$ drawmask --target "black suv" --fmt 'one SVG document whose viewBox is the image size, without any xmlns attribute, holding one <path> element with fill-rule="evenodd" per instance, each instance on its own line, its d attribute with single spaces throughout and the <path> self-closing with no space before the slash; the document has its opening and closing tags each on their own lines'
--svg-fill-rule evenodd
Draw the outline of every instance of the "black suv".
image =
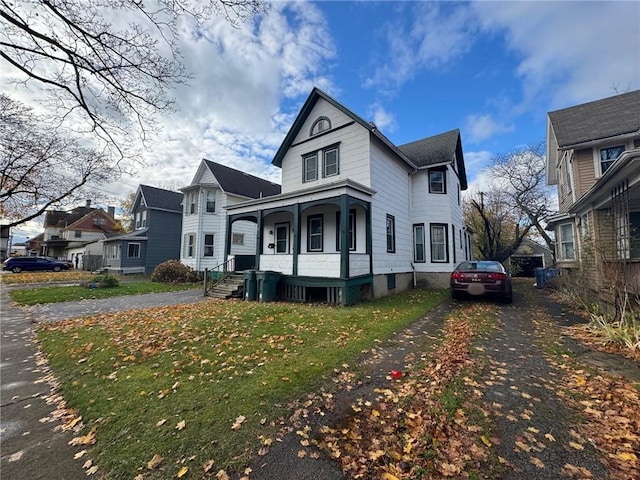
<svg viewBox="0 0 640 480">
<path fill-rule="evenodd" d="M 11 257 L 4 261 L 3 270 L 11 271 L 15 273 L 19 273 L 22 271 L 38 271 L 51 270 L 56 272 L 69 269 L 69 264 L 50 257 L 28 256 L 21 256 L 19 257 Z"/>
</svg>

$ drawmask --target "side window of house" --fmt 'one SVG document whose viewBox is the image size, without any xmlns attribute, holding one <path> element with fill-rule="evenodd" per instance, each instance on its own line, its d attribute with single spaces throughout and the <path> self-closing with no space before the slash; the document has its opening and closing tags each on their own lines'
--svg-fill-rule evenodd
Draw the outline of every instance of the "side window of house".
<svg viewBox="0 0 640 480">
<path fill-rule="evenodd" d="M 203 256 L 206 257 L 213 257 L 214 255 L 214 235 L 212 234 L 205 234 L 204 237 L 204 247 Z"/>
<path fill-rule="evenodd" d="M 604 174 L 611 165 L 625 150 L 625 145 L 619 145 L 600 149 L 599 155 L 600 165 L 600 173 Z"/>
<path fill-rule="evenodd" d="M 445 171 L 439 170 L 429 170 L 429 193 L 444 194 L 446 193 L 446 189 L 445 178 L 446 178 Z"/>
<path fill-rule="evenodd" d="M 635 212 L 630 212 L 629 215 L 630 239 L 630 258 L 636 259 L 640 257 L 640 211 Z"/>
<path fill-rule="evenodd" d="M 140 251 L 141 247 L 139 243 L 129 243 L 128 246 L 128 250 L 127 254 L 128 258 L 140 258 Z"/>
<path fill-rule="evenodd" d="M 448 237 L 447 233 L 448 229 L 446 224 L 430 224 L 430 238 L 431 258 L 431 262 L 436 263 L 448 263 Z"/>
<path fill-rule="evenodd" d="M 323 251 L 323 215 L 310 215 L 307 220 L 307 250 L 311 252 L 319 252 Z"/>
<path fill-rule="evenodd" d="M 386 233 L 387 253 L 395 253 L 396 248 L 395 225 L 395 217 L 391 215 L 387 214 L 386 219 Z"/>
<path fill-rule="evenodd" d="M 197 214 L 197 192 L 193 191 L 195 192 L 190 192 L 188 196 L 188 213 L 191 214 Z"/>
<path fill-rule="evenodd" d="M 193 258 L 194 256 L 195 238 L 195 234 L 185 234 L 184 239 L 184 256 L 187 258 Z"/>
<path fill-rule="evenodd" d="M 559 229 L 560 233 L 560 256 L 562 260 L 574 260 L 575 256 L 574 248 L 573 229 L 573 225 L 570 223 L 560 225 Z"/>
<path fill-rule="evenodd" d="M 317 153 L 313 153 L 303 157 L 303 182 L 305 183 L 317 180 L 318 178 L 318 158 Z"/>
<path fill-rule="evenodd" d="M 414 240 L 414 261 L 417 263 L 426 263 L 426 253 L 424 224 L 415 224 L 413 228 Z"/>
<path fill-rule="evenodd" d="M 209 213 L 215 213 L 216 209 L 216 194 L 215 190 L 208 190 L 206 194 L 206 212 Z"/>
<path fill-rule="evenodd" d="M 233 233 L 232 236 L 232 244 L 235 245 L 244 245 L 244 234 L 240 233 Z"/>
</svg>

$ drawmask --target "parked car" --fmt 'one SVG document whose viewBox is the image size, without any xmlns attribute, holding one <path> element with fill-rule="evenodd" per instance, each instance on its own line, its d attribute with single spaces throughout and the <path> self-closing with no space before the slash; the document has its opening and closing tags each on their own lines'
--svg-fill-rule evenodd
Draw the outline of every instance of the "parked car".
<svg viewBox="0 0 640 480">
<path fill-rule="evenodd" d="M 33 256 L 21 256 L 19 257 L 11 257 L 4 261 L 3 270 L 11 271 L 15 273 L 19 273 L 22 271 L 40 271 L 51 270 L 56 272 L 70 269 L 68 263 L 49 257 Z"/>
<path fill-rule="evenodd" d="M 452 298 L 456 299 L 460 298 L 464 295 L 474 296 L 493 296 L 498 297 L 506 303 L 511 303 L 513 294 L 511 277 L 500 262 L 494 261 L 463 261 L 455 268 L 450 277 L 450 286 Z"/>
</svg>

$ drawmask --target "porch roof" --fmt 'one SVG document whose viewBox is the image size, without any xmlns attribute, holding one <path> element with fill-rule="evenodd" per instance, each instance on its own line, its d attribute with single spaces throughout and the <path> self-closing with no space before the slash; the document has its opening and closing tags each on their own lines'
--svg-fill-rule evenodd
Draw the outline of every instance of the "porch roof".
<svg viewBox="0 0 640 480">
<path fill-rule="evenodd" d="M 350 179 L 347 179 L 329 184 L 298 190 L 296 191 L 248 201 L 228 206 L 225 207 L 230 214 L 240 213 L 244 213 L 255 210 L 263 210 L 276 207 L 292 205 L 298 203 L 332 197 L 343 193 L 347 193 L 362 199 L 366 200 L 377 192 L 376 191 Z"/>
</svg>

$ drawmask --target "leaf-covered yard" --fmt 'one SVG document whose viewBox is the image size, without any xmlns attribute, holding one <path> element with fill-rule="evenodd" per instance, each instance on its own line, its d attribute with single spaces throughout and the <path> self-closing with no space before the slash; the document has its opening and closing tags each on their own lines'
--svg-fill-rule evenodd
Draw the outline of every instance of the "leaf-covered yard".
<svg viewBox="0 0 640 480">
<path fill-rule="evenodd" d="M 330 377 L 334 370 L 353 363 L 362 352 L 418 318 L 443 298 L 444 292 L 414 291 L 350 308 L 272 303 L 210 301 L 197 304 L 129 311 L 125 314 L 103 315 L 39 326 L 38 338 L 60 386 L 59 391 L 69 409 L 65 421 L 76 431 L 79 444 L 91 445 L 91 461 L 86 464 L 89 471 L 97 468 L 110 479 L 161 478 L 190 475 L 197 479 L 204 473 L 245 466 L 251 454 L 275 439 L 278 420 L 287 413 L 287 403 L 311 391 Z"/>
</svg>

